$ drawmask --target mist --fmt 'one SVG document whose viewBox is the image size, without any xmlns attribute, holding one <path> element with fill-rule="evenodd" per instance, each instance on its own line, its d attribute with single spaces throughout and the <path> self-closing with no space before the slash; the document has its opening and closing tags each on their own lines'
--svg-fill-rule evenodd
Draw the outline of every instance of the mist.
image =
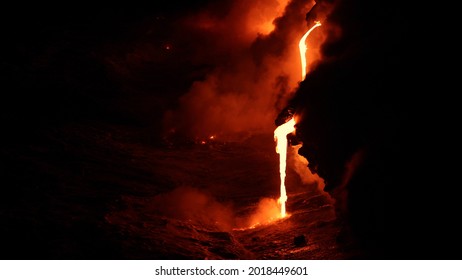
<svg viewBox="0 0 462 280">
<path fill-rule="evenodd" d="M 251 205 L 246 213 L 238 213 L 234 201 L 220 199 L 216 197 L 210 192 L 206 190 L 189 186 L 180 186 L 169 192 L 157 195 L 150 200 L 149 206 L 146 210 L 147 213 L 160 215 L 167 218 L 191 222 L 193 224 L 202 226 L 211 230 L 228 231 L 235 229 L 245 229 L 267 224 L 275 220 L 279 215 L 279 205 L 276 199 L 272 198 L 261 198 L 255 205 Z"/>
<path fill-rule="evenodd" d="M 210 5 L 199 13 L 181 20 L 179 24 L 181 34 L 190 34 L 177 39 L 190 47 L 188 60 L 198 65 L 207 64 L 209 68 L 202 79 L 193 82 L 187 93 L 180 97 L 176 107 L 164 115 L 165 131 L 184 135 L 195 138 L 207 137 L 215 135 L 224 140 L 251 134 L 272 132 L 275 128 L 274 121 L 277 115 L 286 105 L 287 101 L 293 94 L 301 79 L 300 74 L 301 70 L 298 45 L 300 39 L 312 23 L 306 21 L 306 15 L 315 4 L 314 1 L 288 1 L 255 0 L 251 1 L 236 1 L 224 8 Z M 309 70 L 321 59 L 320 47 L 325 37 L 324 33 L 315 31 L 307 42 L 309 46 L 307 53 Z"/>
</svg>

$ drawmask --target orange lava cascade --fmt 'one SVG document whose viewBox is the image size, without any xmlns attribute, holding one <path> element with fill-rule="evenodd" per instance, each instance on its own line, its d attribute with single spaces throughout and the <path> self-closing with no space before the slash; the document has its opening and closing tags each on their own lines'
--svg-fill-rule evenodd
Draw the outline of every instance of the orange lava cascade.
<svg viewBox="0 0 462 280">
<path fill-rule="evenodd" d="M 316 21 L 314 26 L 309 29 L 304 35 L 301 39 L 299 43 L 300 56 L 301 60 L 302 74 L 302 80 L 304 80 L 306 76 L 306 66 L 307 68 L 306 61 L 306 50 L 307 52 L 306 40 L 310 33 L 316 28 L 322 25 L 321 24 L 319 21 Z"/>
<path fill-rule="evenodd" d="M 295 119 L 293 118 L 285 123 L 277 127 L 274 133 L 274 139 L 277 143 L 276 147 L 276 151 L 279 155 L 279 167 L 281 184 L 280 185 L 280 197 L 278 201 L 281 206 L 281 210 L 280 215 L 283 219 L 286 215 L 286 209 L 285 205 L 287 200 L 286 188 L 285 186 L 286 168 L 287 148 L 288 144 L 287 135 L 295 131 Z"/>
<path fill-rule="evenodd" d="M 274 138 L 276 142 L 276 151 L 279 155 L 279 160 L 280 182 L 281 180 L 280 189 L 280 197 L 278 201 L 281 207 L 280 210 L 280 217 L 283 218 L 286 216 L 286 208 L 287 196 L 285 184 L 286 171 L 287 149 L 288 144 L 287 135 L 294 132 L 296 123 L 293 116 L 289 121 L 277 127 L 274 132 Z M 300 56 L 302 68 L 302 80 L 304 80 L 306 76 L 306 53 L 307 47 L 305 42 L 310 33 L 317 27 L 321 26 L 321 22 L 316 21 L 314 26 L 313 26 L 304 34 L 299 43 Z"/>
</svg>

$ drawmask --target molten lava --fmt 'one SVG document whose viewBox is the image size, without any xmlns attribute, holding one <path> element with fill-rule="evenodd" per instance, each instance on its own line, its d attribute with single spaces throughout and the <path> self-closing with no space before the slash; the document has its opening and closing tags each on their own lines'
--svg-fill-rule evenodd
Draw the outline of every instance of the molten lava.
<svg viewBox="0 0 462 280">
<path fill-rule="evenodd" d="M 281 207 L 280 212 L 280 217 L 283 218 L 286 216 L 286 205 L 287 197 L 285 183 L 286 171 L 287 149 L 288 142 L 287 139 L 287 135 L 294 132 L 296 122 L 293 116 L 289 121 L 277 127 L 274 132 L 274 138 L 277 144 L 276 147 L 276 151 L 279 155 L 279 159 L 280 163 L 279 165 L 280 177 L 281 184 L 280 185 L 280 197 L 278 201 Z M 321 26 L 321 22 L 316 21 L 314 26 L 313 26 L 304 34 L 299 43 L 300 56 L 302 68 L 302 80 L 304 80 L 306 75 L 306 53 L 307 47 L 305 42 L 310 33 L 317 27 Z"/>
<path fill-rule="evenodd" d="M 321 24 L 319 21 L 316 21 L 314 26 L 309 29 L 304 35 L 301 39 L 299 43 L 300 56 L 301 60 L 302 74 L 302 80 L 304 80 L 306 75 L 306 50 L 307 52 L 306 40 L 310 33 L 316 28 L 322 25 Z"/>
<path fill-rule="evenodd" d="M 291 118 L 289 121 L 277 127 L 274 133 L 274 138 L 277 144 L 276 147 L 276 151 L 279 155 L 280 165 L 279 163 L 280 178 L 281 182 L 280 189 L 280 197 L 278 201 L 281 206 L 281 210 L 280 214 L 282 218 L 286 216 L 286 209 L 285 204 L 287 200 L 286 189 L 285 185 L 286 169 L 287 147 L 288 146 L 287 135 L 295 131 L 295 119 Z"/>
</svg>

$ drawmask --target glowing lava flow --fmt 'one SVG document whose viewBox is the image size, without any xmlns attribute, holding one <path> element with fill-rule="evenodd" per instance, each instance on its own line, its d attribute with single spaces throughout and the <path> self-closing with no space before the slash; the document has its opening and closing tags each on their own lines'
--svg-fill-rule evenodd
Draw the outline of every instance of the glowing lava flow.
<svg viewBox="0 0 462 280">
<path fill-rule="evenodd" d="M 277 144 L 276 147 L 276 151 L 279 155 L 280 165 L 279 163 L 280 178 L 281 182 L 280 189 L 280 197 L 278 201 L 281 206 L 281 210 L 280 214 L 282 218 L 286 216 L 286 209 L 285 204 L 287 200 L 286 190 L 285 186 L 286 168 L 287 146 L 288 146 L 287 135 L 295 131 L 295 119 L 293 118 L 287 122 L 277 127 L 274 133 L 274 138 Z"/>
<path fill-rule="evenodd" d="M 301 39 L 299 43 L 300 56 L 301 60 L 302 74 L 302 80 L 304 80 L 306 75 L 306 52 L 307 48 L 306 44 L 306 40 L 310 33 L 316 28 L 322 25 L 321 24 L 319 21 L 316 21 L 314 26 L 309 29 L 304 35 Z"/>
<path fill-rule="evenodd" d="M 274 138 L 277 144 L 276 147 L 276 151 L 279 155 L 280 165 L 279 163 L 280 179 L 281 183 L 280 188 L 280 197 L 278 201 L 281 206 L 280 213 L 281 218 L 284 218 L 286 215 L 286 205 L 287 197 L 285 185 L 286 169 L 287 147 L 288 146 L 287 135 L 295 131 L 295 119 L 292 117 L 289 121 L 277 127 L 274 132 Z M 306 53 L 307 47 L 305 42 L 310 33 L 317 27 L 321 26 L 321 22 L 316 21 L 314 26 L 312 27 L 304 34 L 299 43 L 300 56 L 302 68 L 302 80 L 304 80 L 306 75 Z"/>
</svg>

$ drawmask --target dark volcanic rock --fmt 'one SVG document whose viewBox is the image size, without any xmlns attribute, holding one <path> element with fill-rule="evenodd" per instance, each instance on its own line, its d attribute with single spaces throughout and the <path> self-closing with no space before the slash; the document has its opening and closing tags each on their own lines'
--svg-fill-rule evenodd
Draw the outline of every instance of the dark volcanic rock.
<svg viewBox="0 0 462 280">
<path fill-rule="evenodd" d="M 294 245 L 298 247 L 302 247 L 307 245 L 307 241 L 305 237 L 305 235 L 301 234 L 303 235 L 301 235 L 294 237 Z"/>
</svg>

